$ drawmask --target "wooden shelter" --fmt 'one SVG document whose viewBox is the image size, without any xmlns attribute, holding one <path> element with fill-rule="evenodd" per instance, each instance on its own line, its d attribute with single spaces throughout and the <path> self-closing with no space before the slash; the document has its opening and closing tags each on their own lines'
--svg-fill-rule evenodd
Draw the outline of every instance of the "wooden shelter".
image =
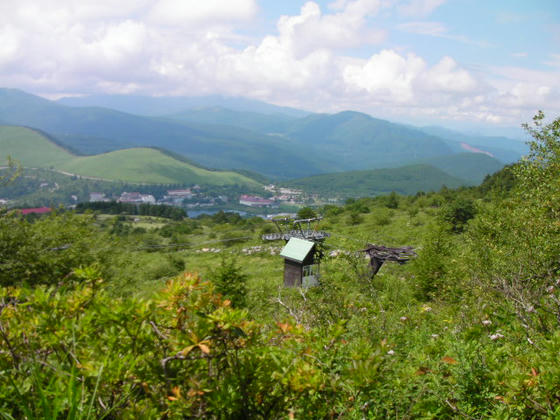
<svg viewBox="0 0 560 420">
<path fill-rule="evenodd" d="M 317 250 L 316 243 L 311 241 L 295 237 L 291 237 L 286 245 L 282 250 L 280 254 L 284 259 L 284 286 L 289 287 L 310 287 L 318 285 L 319 281 L 319 256 Z"/>
<path fill-rule="evenodd" d="M 391 248 L 380 245 L 368 244 L 367 248 L 359 252 L 365 252 L 370 257 L 371 277 L 373 278 L 377 273 L 385 261 L 392 261 L 397 262 L 400 264 L 404 264 L 416 255 L 412 247 L 408 246 L 395 248 Z"/>
</svg>

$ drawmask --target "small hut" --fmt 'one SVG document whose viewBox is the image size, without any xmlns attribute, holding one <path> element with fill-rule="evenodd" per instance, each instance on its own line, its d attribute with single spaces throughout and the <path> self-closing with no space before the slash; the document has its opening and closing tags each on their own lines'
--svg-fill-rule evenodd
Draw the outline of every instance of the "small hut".
<svg viewBox="0 0 560 420">
<path fill-rule="evenodd" d="M 319 275 L 319 259 L 316 254 L 316 245 L 314 242 L 294 237 L 291 237 L 286 245 L 282 250 L 280 254 L 284 259 L 284 286 L 289 287 L 302 287 L 306 288 L 318 285 Z"/>
</svg>

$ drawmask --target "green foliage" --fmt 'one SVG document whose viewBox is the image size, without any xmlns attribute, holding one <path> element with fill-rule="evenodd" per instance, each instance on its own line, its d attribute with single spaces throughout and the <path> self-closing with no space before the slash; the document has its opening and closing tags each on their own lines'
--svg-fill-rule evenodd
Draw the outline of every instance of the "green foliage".
<svg viewBox="0 0 560 420">
<path fill-rule="evenodd" d="M 453 187 L 464 185 L 465 181 L 450 175 L 432 166 L 419 164 L 394 168 L 343 172 L 319 175 L 292 180 L 285 184 L 291 187 L 299 188 L 305 191 L 320 194 L 324 196 L 355 197 L 362 197 L 387 194 L 393 191 L 402 194 L 413 194 L 419 191 L 431 191 L 438 190 L 443 184 Z"/>
<path fill-rule="evenodd" d="M 557 304 L 557 278 L 560 268 L 557 257 L 560 253 L 560 226 L 558 222 L 560 212 L 560 118 L 544 125 L 544 114 L 540 113 L 534 117 L 534 126 L 525 125 L 525 129 L 535 138 L 530 144 L 531 151 L 527 158 L 512 168 L 516 182 L 508 196 L 488 205 L 474 223 L 471 235 L 472 254 L 477 261 L 473 265 L 473 274 L 486 290 L 496 291 L 512 305 L 512 310 L 532 330 L 543 332 L 557 327 L 560 314 Z"/>
<path fill-rule="evenodd" d="M 501 170 L 491 175 L 486 176 L 479 188 L 482 193 L 486 195 L 490 193 L 498 194 L 503 195 L 507 194 L 513 188 L 515 184 L 515 177 L 513 169 L 515 165 L 508 165 Z"/>
<path fill-rule="evenodd" d="M 399 201 L 398 196 L 395 191 L 392 191 L 387 197 L 386 206 L 391 209 L 395 209 L 398 208 L 399 204 Z"/>
<path fill-rule="evenodd" d="M 444 224 L 437 224 L 431 227 L 430 231 L 426 236 L 418 253 L 418 257 L 411 264 L 417 286 L 417 294 L 419 298 L 426 300 L 432 299 L 437 296 L 442 296 L 444 292 L 443 287 L 445 283 L 449 268 L 449 260 L 451 252 L 451 240 L 448 233 L 449 227 Z M 446 286 L 452 288 L 453 285 Z"/>
<path fill-rule="evenodd" d="M 248 277 L 237 264 L 237 261 L 233 258 L 227 258 L 223 257 L 219 266 L 215 269 L 211 271 L 209 276 L 216 289 L 216 291 L 231 301 L 234 307 L 240 308 L 246 306 L 246 301 L 247 289 L 246 285 Z"/>
<path fill-rule="evenodd" d="M 139 205 L 128 203 L 124 203 L 113 201 L 108 202 L 89 202 L 79 203 L 76 207 L 76 212 L 81 213 L 91 210 L 101 212 L 105 214 L 116 214 L 141 215 L 168 218 L 175 220 L 181 220 L 187 216 L 186 212 L 182 209 L 177 207 L 165 205 L 155 205 L 144 203 Z"/>
<path fill-rule="evenodd" d="M 505 165 L 499 160 L 482 153 L 459 153 L 451 155 L 439 156 L 422 160 L 421 163 L 433 166 L 452 176 L 466 181 L 466 185 L 475 185 L 481 183 L 485 177 L 490 175 L 500 170 Z M 509 144 L 515 141 L 512 139 Z"/>
<path fill-rule="evenodd" d="M 35 221 L 29 221 L 16 213 L 0 214 L 0 253 L 2 260 L 0 267 L 0 285 L 5 286 L 24 283 L 31 284 L 47 284 L 59 281 L 73 274 L 73 269 L 80 266 L 105 261 L 110 251 L 103 246 L 104 236 L 97 233 L 88 218 L 76 216 L 68 213 L 41 218 Z"/>
<path fill-rule="evenodd" d="M 315 218 L 317 215 L 315 211 L 311 208 L 309 207 L 303 207 L 297 211 L 297 218 L 302 219 L 306 219 Z"/>
<path fill-rule="evenodd" d="M 351 212 L 347 218 L 347 224 L 351 226 L 357 225 L 363 222 L 364 220 L 363 216 L 362 216 L 357 212 Z"/>
<path fill-rule="evenodd" d="M 476 208 L 473 200 L 467 199 L 462 197 L 458 197 L 452 201 L 445 204 L 441 210 L 441 214 L 442 220 L 450 225 L 452 230 L 456 233 L 461 232 L 466 228 L 468 221 L 475 217 L 476 212 Z"/>
</svg>

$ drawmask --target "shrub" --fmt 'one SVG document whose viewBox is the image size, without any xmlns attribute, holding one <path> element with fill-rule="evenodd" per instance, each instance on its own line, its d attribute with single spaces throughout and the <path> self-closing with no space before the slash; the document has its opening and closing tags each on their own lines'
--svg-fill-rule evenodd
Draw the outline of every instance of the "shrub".
<svg viewBox="0 0 560 420">
<path fill-rule="evenodd" d="M 474 203 L 472 200 L 459 197 L 442 207 L 440 214 L 444 222 L 448 223 L 451 227 L 452 231 L 456 233 L 460 233 L 466 228 L 468 221 L 475 217 L 476 211 Z"/>
<path fill-rule="evenodd" d="M 297 213 L 297 218 L 302 219 L 307 219 L 314 218 L 317 216 L 315 212 L 312 208 L 308 207 L 304 207 L 300 209 L 299 209 Z"/>
<path fill-rule="evenodd" d="M 230 300 L 235 307 L 244 307 L 246 303 L 246 298 L 247 290 L 246 283 L 248 278 L 246 274 L 244 274 L 234 258 L 222 257 L 221 264 L 215 269 L 210 271 L 210 278 L 215 287 L 217 292 L 221 294 L 226 298 Z"/>
</svg>

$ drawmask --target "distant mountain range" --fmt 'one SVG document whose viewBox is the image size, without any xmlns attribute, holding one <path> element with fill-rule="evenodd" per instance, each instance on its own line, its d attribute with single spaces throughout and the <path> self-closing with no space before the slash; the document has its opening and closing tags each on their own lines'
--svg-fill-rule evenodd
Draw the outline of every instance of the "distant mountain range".
<svg viewBox="0 0 560 420">
<path fill-rule="evenodd" d="M 180 113 L 192 109 L 219 107 L 244 112 L 276 115 L 280 114 L 296 118 L 305 116 L 311 113 L 297 109 L 278 106 L 264 102 L 240 97 L 228 97 L 217 95 L 213 95 L 197 97 L 156 97 L 129 95 L 93 95 L 81 97 L 67 97 L 57 100 L 59 104 L 75 107 L 100 107 L 112 109 L 127 113 L 145 116 L 159 116 Z"/>
<path fill-rule="evenodd" d="M 348 171 L 394 168 L 409 165 L 430 165 L 468 183 L 478 183 L 486 175 L 519 158 L 527 149 L 522 142 L 500 137 L 471 136 L 437 127 L 418 128 L 374 118 L 363 113 L 348 111 L 332 114 L 315 114 L 242 98 L 213 97 L 185 98 L 158 98 L 135 96 L 98 96 L 64 99 L 54 102 L 15 89 L 0 89 L 0 124 L 27 126 L 44 131 L 69 149 L 80 154 L 96 154 L 136 147 L 153 147 L 167 150 L 205 167 L 224 169 L 242 169 L 262 174 L 273 179 L 290 179 Z"/>
<path fill-rule="evenodd" d="M 294 151 L 281 139 L 234 127 L 206 125 L 189 125 L 161 118 L 139 116 L 104 108 L 88 107 L 69 107 L 16 90 L 1 89 L 0 94 L 0 123 L 32 127 L 45 131 L 72 149 L 84 154 L 94 154 L 134 147 L 159 147 L 178 153 L 204 166 L 221 169 L 247 169 L 270 176 L 287 178 L 307 175 L 324 171 L 319 165 L 297 151 Z"/>
</svg>

